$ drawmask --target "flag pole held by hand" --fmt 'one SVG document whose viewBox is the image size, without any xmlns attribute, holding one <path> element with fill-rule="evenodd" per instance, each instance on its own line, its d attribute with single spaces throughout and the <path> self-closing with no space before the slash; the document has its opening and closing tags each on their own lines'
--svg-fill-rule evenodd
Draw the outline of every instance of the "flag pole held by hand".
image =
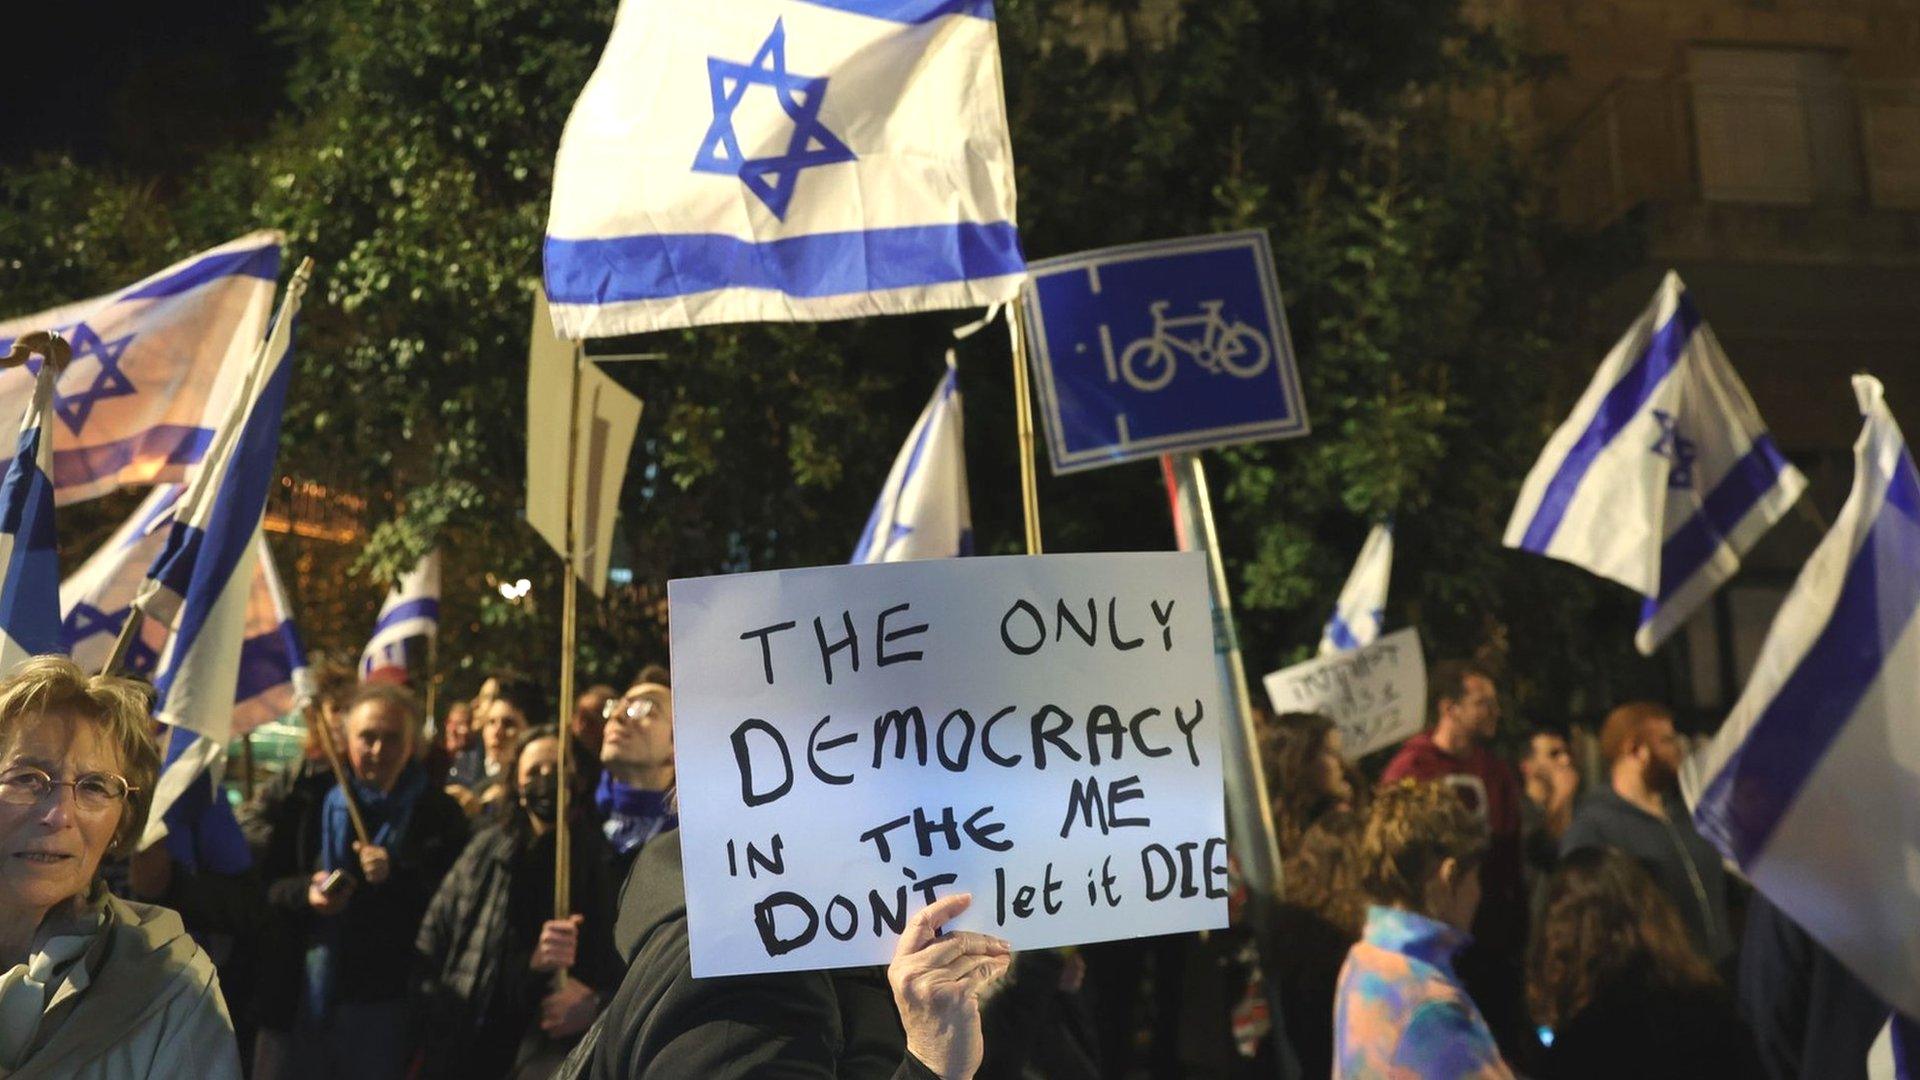
<svg viewBox="0 0 1920 1080">
<path fill-rule="evenodd" d="M 350 781 L 332 736 L 331 725 L 321 708 L 316 707 L 319 716 L 308 721 L 316 725 L 314 729 L 323 753 L 327 760 L 345 801 L 351 823 L 359 843 L 364 846 L 371 846 L 372 842 L 353 793 Z"/>
</svg>

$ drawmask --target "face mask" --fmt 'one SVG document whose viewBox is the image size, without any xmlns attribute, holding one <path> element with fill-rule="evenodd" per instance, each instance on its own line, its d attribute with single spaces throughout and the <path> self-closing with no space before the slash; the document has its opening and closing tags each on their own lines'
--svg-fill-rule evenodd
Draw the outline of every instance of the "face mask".
<svg viewBox="0 0 1920 1080">
<path fill-rule="evenodd" d="M 520 803 L 530 815 L 543 822 L 551 823 L 557 818 L 557 800 L 558 788 L 557 777 L 552 774 L 537 775 L 521 792 Z"/>
</svg>

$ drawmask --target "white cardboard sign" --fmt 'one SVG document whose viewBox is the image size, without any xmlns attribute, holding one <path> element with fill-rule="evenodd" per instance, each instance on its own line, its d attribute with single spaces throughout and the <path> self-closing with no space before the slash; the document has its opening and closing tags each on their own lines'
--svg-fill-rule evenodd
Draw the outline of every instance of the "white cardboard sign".
<svg viewBox="0 0 1920 1080">
<path fill-rule="evenodd" d="M 905 919 L 938 896 L 970 891 L 974 905 L 951 926 L 994 933 L 1022 949 L 1225 927 L 1227 884 L 1220 745 L 1228 714 L 1216 672 L 1204 557 L 1196 552 L 976 558 L 790 570 L 671 581 L 670 586 L 677 778 L 693 972 L 697 977 L 886 963 Z"/>
<path fill-rule="evenodd" d="M 1310 660 L 1264 676 L 1264 684 L 1275 713 L 1308 712 L 1329 716 L 1340 731 L 1344 753 L 1351 759 L 1394 744 L 1422 730 L 1426 703 L 1426 669 L 1418 632 L 1411 626 L 1386 635 L 1367 646 Z"/>
</svg>

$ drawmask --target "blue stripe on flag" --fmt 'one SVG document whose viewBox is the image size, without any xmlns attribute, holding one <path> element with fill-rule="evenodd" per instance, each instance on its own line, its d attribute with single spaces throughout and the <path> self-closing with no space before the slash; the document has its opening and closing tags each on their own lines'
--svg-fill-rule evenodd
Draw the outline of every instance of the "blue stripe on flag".
<svg viewBox="0 0 1920 1080">
<path fill-rule="evenodd" d="M 426 619 L 438 622 L 439 602 L 437 598 L 427 597 L 406 601 L 380 616 L 376 623 L 372 636 L 377 638 L 381 632 L 403 621 L 415 619 Z"/>
<path fill-rule="evenodd" d="M 1002 223 L 916 226 L 800 235 L 759 242 L 718 234 L 651 234 L 599 239 L 546 238 L 543 263 L 551 303 L 600 304 L 681 297 L 730 288 L 760 288 L 803 297 L 821 297 L 997 277 L 1022 272 L 1025 266 L 1014 225 Z"/>
<path fill-rule="evenodd" d="M 235 697 L 236 703 L 246 701 L 291 681 L 293 669 L 305 663 L 292 624 L 289 620 L 267 633 L 248 638 L 242 643 Z"/>
<path fill-rule="evenodd" d="M 276 461 L 282 416 L 293 365 L 291 358 L 292 339 L 290 326 L 286 352 L 276 359 L 268 382 L 256 399 L 230 452 L 204 528 L 191 528 L 177 521 L 168 548 L 199 548 L 190 559 L 159 567 L 161 582 L 188 601 L 182 606 L 172 654 L 181 657 L 190 649 L 242 556 L 252 544 L 263 513 Z M 171 686 L 177 665 L 160 674 L 155 685 L 163 702 Z M 174 580 L 183 564 L 189 569 L 184 582 Z"/>
<path fill-rule="evenodd" d="M 53 477 L 59 487 L 76 486 L 119 471 L 138 459 L 157 459 L 171 465 L 192 465 L 202 460 L 214 437 L 213 429 L 182 425 L 163 425 L 154 426 L 127 438 L 85 447 L 54 450 Z"/>
<path fill-rule="evenodd" d="M 167 276 L 144 284 L 113 299 L 117 301 L 166 297 L 180 294 L 222 277 L 249 276 L 271 281 L 277 280 L 281 264 L 281 249 L 279 244 L 271 243 L 261 247 L 208 255 Z"/>
<path fill-rule="evenodd" d="M 1569 452 L 1547 488 L 1519 548 L 1545 554 L 1585 476 L 1600 453 L 1639 415 L 1646 401 L 1678 363 L 1702 318 L 1685 292 L 1681 292 L 1674 314 L 1649 340 L 1642 354 L 1608 393 L 1584 432 Z"/>
<path fill-rule="evenodd" d="M 1658 599 L 1643 604 L 1641 625 L 1651 621 L 1660 604 L 1668 600 L 1725 545 L 1726 539 L 1765 496 L 1776 488 L 1788 463 L 1769 435 L 1764 434 L 1755 439 L 1748 453 L 1726 474 L 1705 499 L 1700 510 L 1664 541 L 1661 558 L 1661 580 Z"/>
<path fill-rule="evenodd" d="M 1345 620 L 1336 613 L 1329 621 L 1325 629 L 1325 634 L 1337 648 L 1343 651 L 1357 650 L 1361 645 Z"/>
<path fill-rule="evenodd" d="M 921 24 L 954 15 L 994 20 L 993 0 L 800 0 L 808 4 L 904 24 Z"/>
<path fill-rule="evenodd" d="M 1700 797 L 1695 815 L 1704 835 L 1743 866 L 1761 851 L 1811 774 L 1878 677 L 1890 649 L 1920 610 L 1920 481 L 1909 453 L 1903 451 L 1887 491 L 1885 503 L 1852 561 L 1831 616 L 1805 656 L 1755 722 L 1742 743 Z"/>
</svg>

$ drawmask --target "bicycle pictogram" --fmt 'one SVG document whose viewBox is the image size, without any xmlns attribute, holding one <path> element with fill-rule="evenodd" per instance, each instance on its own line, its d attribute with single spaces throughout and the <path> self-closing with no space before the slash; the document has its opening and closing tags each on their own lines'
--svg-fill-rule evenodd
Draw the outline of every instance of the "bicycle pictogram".
<svg viewBox="0 0 1920 1080">
<path fill-rule="evenodd" d="M 1169 318 L 1166 313 L 1171 301 L 1154 301 L 1148 305 L 1153 321 L 1153 332 L 1129 343 L 1120 355 L 1119 372 L 1128 384 L 1143 392 L 1156 392 L 1173 379 L 1181 354 L 1212 375 L 1226 373 L 1243 379 L 1256 377 L 1268 368 L 1273 353 L 1265 336 L 1244 321 L 1228 322 L 1222 314 L 1224 300 L 1199 301 L 1200 313 Z"/>
</svg>

